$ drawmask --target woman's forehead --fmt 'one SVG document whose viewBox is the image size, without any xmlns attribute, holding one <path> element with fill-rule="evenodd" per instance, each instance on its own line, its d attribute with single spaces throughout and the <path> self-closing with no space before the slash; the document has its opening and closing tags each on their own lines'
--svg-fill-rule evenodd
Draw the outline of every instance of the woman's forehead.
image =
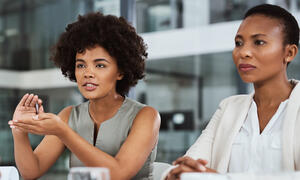
<svg viewBox="0 0 300 180">
<path fill-rule="evenodd" d="M 284 37 L 282 36 L 283 32 L 283 26 L 279 19 L 277 19 L 269 17 L 262 15 L 254 15 L 247 17 L 241 24 L 238 30 L 237 34 L 245 34 L 249 35 L 262 34 L 269 36 L 275 36 Z"/>
</svg>

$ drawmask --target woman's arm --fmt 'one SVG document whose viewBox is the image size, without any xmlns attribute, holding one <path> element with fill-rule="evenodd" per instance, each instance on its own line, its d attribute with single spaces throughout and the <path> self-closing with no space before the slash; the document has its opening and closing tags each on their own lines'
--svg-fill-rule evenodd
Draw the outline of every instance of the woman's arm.
<svg viewBox="0 0 300 180">
<path fill-rule="evenodd" d="M 81 161 L 87 166 L 100 166 L 109 168 L 112 180 L 116 179 L 117 180 L 121 179 L 123 180 L 132 178 L 140 169 L 155 146 L 157 142 L 160 124 L 160 118 L 158 112 L 154 109 L 150 107 L 143 107 L 135 118 L 130 132 L 126 140 L 121 147 L 115 158 L 95 147 L 75 132 L 66 124 L 53 124 L 53 121 L 59 121 L 56 115 L 48 113 L 44 113 L 40 115 L 38 120 L 25 120 L 25 121 L 16 123 L 16 127 L 23 128 L 32 133 L 39 134 L 55 134 L 78 158 Z"/>
<path fill-rule="evenodd" d="M 24 129 L 20 128 L 15 128 L 10 120 L 13 135 L 14 143 L 14 148 L 15 160 L 18 168 L 21 174 L 24 179 L 35 179 L 43 174 L 52 166 L 64 149 L 64 144 L 57 137 L 53 136 L 45 136 L 41 143 L 37 147 L 33 152 L 28 136 L 28 132 Z M 36 102 L 38 102 L 38 97 L 31 95 L 25 95 L 21 100 L 17 107 L 13 117 L 13 121 L 19 121 L 23 119 L 29 118 L 35 115 L 35 111 L 34 107 Z M 69 115 L 71 110 L 71 106 L 62 111 L 59 115 L 64 121 L 67 121 Z M 44 113 L 40 101 L 39 105 L 40 108 L 39 113 Z"/>
<path fill-rule="evenodd" d="M 202 132 L 200 136 L 193 145 L 189 148 L 184 156 L 188 156 L 194 159 L 200 159 L 198 158 L 204 159 L 208 161 L 207 165 L 210 167 L 211 165 L 211 159 L 212 147 L 217 129 L 219 123 L 221 118 L 222 118 L 226 105 L 227 99 L 225 99 L 219 104 L 218 108 L 212 117 L 207 126 Z"/>
</svg>

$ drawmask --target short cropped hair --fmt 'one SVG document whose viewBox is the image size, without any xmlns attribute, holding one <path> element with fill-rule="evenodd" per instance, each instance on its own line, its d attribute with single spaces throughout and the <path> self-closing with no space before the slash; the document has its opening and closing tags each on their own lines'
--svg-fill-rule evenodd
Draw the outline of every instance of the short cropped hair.
<svg viewBox="0 0 300 180">
<path fill-rule="evenodd" d="M 119 70 L 123 77 L 122 79 L 117 81 L 116 86 L 116 92 L 123 96 L 126 95 L 131 87 L 137 84 L 138 80 L 144 78 L 145 61 L 147 57 L 146 46 L 142 38 L 137 34 L 135 29 L 122 17 L 118 17 L 111 15 L 104 15 L 99 12 L 95 13 L 90 13 L 83 16 L 79 15 L 77 21 L 67 25 L 64 31 L 60 36 L 58 41 L 51 51 L 51 59 L 61 70 L 63 75 L 76 83 L 75 70 L 75 63 L 76 53 L 84 52 L 88 48 L 92 48 L 98 45 L 102 47 L 115 59 Z"/>
<path fill-rule="evenodd" d="M 298 48 L 299 44 L 299 27 L 297 21 L 293 15 L 283 8 L 275 5 L 267 4 L 263 4 L 256 6 L 248 10 L 245 15 L 244 18 L 245 19 L 250 16 L 258 14 L 261 15 L 279 20 L 283 26 L 284 39 L 283 41 L 284 45 L 291 44 L 295 44 Z"/>
</svg>

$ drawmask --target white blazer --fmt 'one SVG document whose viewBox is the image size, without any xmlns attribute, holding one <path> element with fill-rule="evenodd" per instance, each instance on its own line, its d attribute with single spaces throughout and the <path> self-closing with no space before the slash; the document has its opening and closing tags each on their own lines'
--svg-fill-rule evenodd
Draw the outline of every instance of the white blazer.
<svg viewBox="0 0 300 180">
<path fill-rule="evenodd" d="M 228 168 L 233 141 L 244 123 L 252 101 L 254 93 L 246 95 L 238 95 L 229 97 L 223 100 L 207 126 L 195 143 L 189 148 L 185 155 L 196 159 L 200 158 L 208 161 L 207 167 L 211 168 L 220 173 L 224 173 L 228 172 Z M 300 170 L 300 83 L 296 80 L 291 80 L 291 83 L 296 84 L 290 95 L 286 111 L 286 116 L 283 122 L 282 137 L 282 165 L 284 171 L 291 171 Z M 161 179 L 164 179 L 168 173 L 174 166 L 165 171 L 162 175 Z"/>
<path fill-rule="evenodd" d="M 189 156 L 195 159 L 201 158 L 202 159 L 208 160 L 208 167 L 214 169 L 220 173 L 227 173 L 233 141 L 236 135 L 237 135 L 245 120 L 253 98 L 254 93 L 247 95 L 240 95 L 232 96 L 223 100 L 204 131 L 194 144 L 189 149 L 184 156 Z M 283 123 L 282 144 L 282 156 L 283 170 L 290 171 L 300 170 L 300 83 L 294 79 L 290 81 L 296 85 L 290 95 L 288 105 L 287 104 L 286 116 Z"/>
</svg>

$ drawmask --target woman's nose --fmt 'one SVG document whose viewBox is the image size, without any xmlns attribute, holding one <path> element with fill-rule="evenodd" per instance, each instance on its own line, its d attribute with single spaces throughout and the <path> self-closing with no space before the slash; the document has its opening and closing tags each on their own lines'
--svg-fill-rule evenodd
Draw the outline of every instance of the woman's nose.
<svg viewBox="0 0 300 180">
<path fill-rule="evenodd" d="M 242 59 L 243 58 L 248 58 L 252 57 L 252 52 L 251 47 L 250 47 L 246 44 L 245 44 L 239 48 L 239 53 Z"/>
<path fill-rule="evenodd" d="M 94 74 L 91 70 L 87 69 L 84 74 L 84 77 L 87 78 L 94 78 Z"/>
</svg>

